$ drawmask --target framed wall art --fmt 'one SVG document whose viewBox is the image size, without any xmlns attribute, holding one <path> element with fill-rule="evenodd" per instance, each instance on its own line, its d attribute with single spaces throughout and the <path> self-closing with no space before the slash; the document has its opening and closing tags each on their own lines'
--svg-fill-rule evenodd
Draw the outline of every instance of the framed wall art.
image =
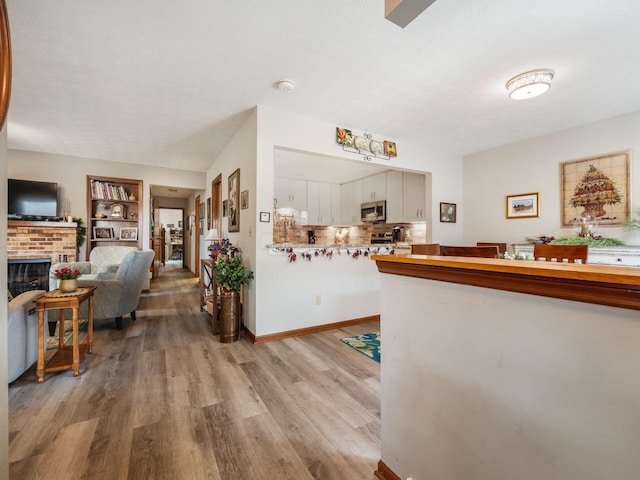
<svg viewBox="0 0 640 480">
<path fill-rule="evenodd" d="M 440 222 L 447 223 L 456 223 L 457 215 L 457 204 L 453 203 L 440 202 Z"/>
<path fill-rule="evenodd" d="M 240 201 L 241 209 L 247 209 L 248 207 L 248 190 L 246 190 L 241 192 Z"/>
<path fill-rule="evenodd" d="M 206 207 L 207 213 L 206 211 L 207 225 L 207 230 L 211 229 L 211 220 L 212 216 L 211 205 L 211 199 L 210 197 L 206 199 Z"/>
<path fill-rule="evenodd" d="M 270 222 L 270 212 L 260 212 L 260 222 Z"/>
<path fill-rule="evenodd" d="M 561 163 L 561 203 L 562 227 L 572 227 L 575 221 L 585 217 L 598 221 L 599 225 L 620 225 L 630 217 L 630 151 L 622 151 L 573 161 Z"/>
<path fill-rule="evenodd" d="M 532 193 L 513 195 L 506 195 L 506 219 L 521 218 L 528 218 L 539 217 L 539 193 Z"/>
<path fill-rule="evenodd" d="M 119 231 L 119 239 L 122 240 L 137 240 L 138 232 L 138 231 L 137 227 L 121 227 Z"/>
<path fill-rule="evenodd" d="M 223 217 L 227 217 L 228 215 L 228 200 L 223 200 L 222 205 L 222 215 Z"/>
<path fill-rule="evenodd" d="M 228 232 L 239 232 L 240 206 L 240 170 L 238 167 L 228 178 Z"/>
<path fill-rule="evenodd" d="M 109 227 L 93 227 L 93 237 L 94 239 L 103 240 L 113 239 L 114 235 L 113 228 Z"/>
</svg>

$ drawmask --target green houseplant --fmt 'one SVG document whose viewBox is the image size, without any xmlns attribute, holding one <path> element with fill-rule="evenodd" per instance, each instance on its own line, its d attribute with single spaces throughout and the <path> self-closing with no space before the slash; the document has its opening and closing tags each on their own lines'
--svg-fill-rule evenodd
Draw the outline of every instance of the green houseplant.
<svg viewBox="0 0 640 480">
<path fill-rule="evenodd" d="M 224 289 L 231 290 L 240 291 L 242 285 L 247 285 L 253 277 L 253 272 L 245 266 L 241 255 L 237 253 L 232 256 L 220 256 L 213 268 L 216 282 Z"/>
<path fill-rule="evenodd" d="M 248 285 L 249 281 L 253 278 L 253 272 L 245 266 L 242 257 L 238 252 L 230 255 L 222 255 L 218 257 L 213 269 L 215 282 L 221 287 L 220 296 L 220 342 L 225 343 L 229 343 L 238 340 L 241 328 L 240 292 L 242 285 Z"/>
</svg>

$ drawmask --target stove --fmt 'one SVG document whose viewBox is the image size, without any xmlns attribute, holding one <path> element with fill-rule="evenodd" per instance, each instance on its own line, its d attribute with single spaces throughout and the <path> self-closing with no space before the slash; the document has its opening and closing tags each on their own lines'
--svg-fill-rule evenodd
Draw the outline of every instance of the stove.
<svg viewBox="0 0 640 480">
<path fill-rule="evenodd" d="M 379 233 L 373 232 L 371 238 L 371 244 L 392 244 L 393 242 L 392 237 L 392 233 L 390 232 L 377 232 Z"/>
</svg>

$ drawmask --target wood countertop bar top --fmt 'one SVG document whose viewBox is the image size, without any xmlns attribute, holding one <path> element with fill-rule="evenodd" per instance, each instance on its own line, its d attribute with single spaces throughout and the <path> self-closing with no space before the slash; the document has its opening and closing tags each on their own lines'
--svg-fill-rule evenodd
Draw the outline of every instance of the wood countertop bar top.
<svg viewBox="0 0 640 480">
<path fill-rule="evenodd" d="M 502 290 L 631 309 L 640 310 L 640 268 L 610 266 L 587 264 L 571 264 L 533 261 L 415 255 L 372 255 L 371 259 L 375 261 L 380 272 Z"/>
</svg>

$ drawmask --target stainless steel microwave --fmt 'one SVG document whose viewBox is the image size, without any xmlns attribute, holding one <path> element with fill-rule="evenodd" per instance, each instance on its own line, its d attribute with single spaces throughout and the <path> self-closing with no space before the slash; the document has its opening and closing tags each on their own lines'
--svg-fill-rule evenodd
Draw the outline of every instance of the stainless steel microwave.
<svg viewBox="0 0 640 480">
<path fill-rule="evenodd" d="M 383 201 L 378 201 L 365 203 L 361 204 L 361 221 L 364 223 L 368 223 L 381 222 L 386 220 L 386 201 L 382 200 Z"/>
</svg>

